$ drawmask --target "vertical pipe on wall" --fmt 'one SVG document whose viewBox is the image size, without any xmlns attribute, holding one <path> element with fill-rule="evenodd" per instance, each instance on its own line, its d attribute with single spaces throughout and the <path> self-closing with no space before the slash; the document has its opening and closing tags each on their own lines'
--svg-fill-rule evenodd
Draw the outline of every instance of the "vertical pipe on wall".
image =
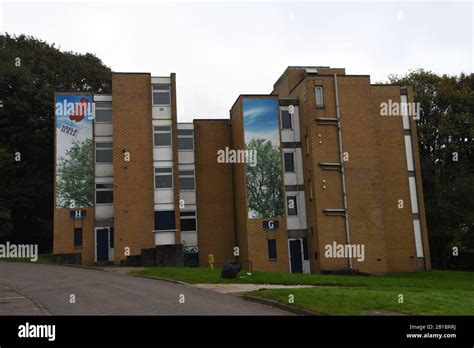
<svg viewBox="0 0 474 348">
<path fill-rule="evenodd" d="M 345 228 L 346 242 L 349 246 L 351 244 L 350 235 L 349 220 L 348 211 L 347 194 L 346 189 L 345 176 L 344 157 L 343 153 L 342 132 L 340 118 L 340 112 L 338 91 L 337 74 L 334 74 L 334 85 L 335 93 L 336 113 L 338 134 L 339 152 L 341 168 L 341 182 L 343 198 L 343 205 L 345 212 L 344 216 L 345 218 Z M 348 255 L 348 263 L 349 269 L 352 269 L 352 262 L 351 255 Z"/>
</svg>

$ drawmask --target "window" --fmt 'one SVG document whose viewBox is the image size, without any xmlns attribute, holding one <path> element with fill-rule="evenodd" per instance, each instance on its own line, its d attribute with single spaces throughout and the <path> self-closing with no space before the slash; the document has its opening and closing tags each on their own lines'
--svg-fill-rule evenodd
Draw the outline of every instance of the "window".
<svg viewBox="0 0 474 348">
<path fill-rule="evenodd" d="M 323 89 L 323 87 L 321 86 L 316 86 L 315 89 L 316 103 L 316 107 L 320 107 L 320 108 L 324 107 Z"/>
<path fill-rule="evenodd" d="M 103 143 L 98 143 L 100 142 L 96 143 L 96 162 L 99 163 L 112 163 L 113 161 L 113 149 L 112 144 L 111 142 Z"/>
<path fill-rule="evenodd" d="M 155 211 L 154 214 L 154 227 L 156 231 L 171 231 L 176 229 L 175 216 L 175 211 Z"/>
<path fill-rule="evenodd" d="M 276 240 L 274 239 L 269 239 L 267 240 L 268 244 L 268 258 L 271 260 L 273 260 L 277 258 Z"/>
<path fill-rule="evenodd" d="M 180 215 L 180 220 L 181 230 L 182 232 L 191 231 L 195 231 L 197 230 L 196 223 L 196 212 L 194 211 L 190 211 L 186 212 L 181 212 Z"/>
<path fill-rule="evenodd" d="M 154 126 L 154 145 L 155 147 L 160 146 L 171 146 L 172 142 L 171 137 L 171 126 Z"/>
<path fill-rule="evenodd" d="M 193 137 L 194 131 L 190 129 L 181 129 L 183 130 L 178 130 L 178 149 L 181 150 L 193 150 L 194 148 L 194 141 Z"/>
<path fill-rule="evenodd" d="M 103 183 L 99 184 L 96 184 L 96 203 L 99 204 L 109 204 L 113 203 L 113 184 L 111 183 Z"/>
<path fill-rule="evenodd" d="M 96 123 L 111 123 L 112 121 L 112 102 L 95 102 L 95 119 Z"/>
<path fill-rule="evenodd" d="M 195 190 L 195 179 L 194 174 L 195 176 L 195 171 L 193 170 L 180 170 L 179 173 L 179 187 L 180 191 L 191 190 Z"/>
<path fill-rule="evenodd" d="M 293 172 L 295 171 L 294 164 L 294 153 L 292 152 L 284 152 L 284 164 L 285 172 Z"/>
<path fill-rule="evenodd" d="M 114 248 L 114 227 L 110 227 L 109 229 L 110 241 L 110 248 Z"/>
<path fill-rule="evenodd" d="M 282 129 L 287 129 L 291 130 L 292 128 L 292 121 L 291 116 L 288 111 L 283 111 L 282 109 L 281 113 Z"/>
<path fill-rule="evenodd" d="M 154 168 L 155 174 L 155 189 L 168 189 L 173 188 L 173 173 L 172 168 Z"/>
<path fill-rule="evenodd" d="M 309 259 L 308 256 L 308 245 L 307 238 L 305 237 L 302 239 L 303 243 L 303 258 L 304 260 L 308 260 Z"/>
<path fill-rule="evenodd" d="M 83 229 L 81 228 L 74 228 L 74 247 L 80 247 L 82 246 L 83 234 Z"/>
<path fill-rule="evenodd" d="M 152 93 L 153 105 L 169 105 L 171 104 L 171 100 L 170 85 L 153 85 L 152 88 Z"/>
<path fill-rule="evenodd" d="M 297 197 L 295 196 L 287 196 L 287 210 L 288 216 L 292 216 L 297 215 Z"/>
</svg>

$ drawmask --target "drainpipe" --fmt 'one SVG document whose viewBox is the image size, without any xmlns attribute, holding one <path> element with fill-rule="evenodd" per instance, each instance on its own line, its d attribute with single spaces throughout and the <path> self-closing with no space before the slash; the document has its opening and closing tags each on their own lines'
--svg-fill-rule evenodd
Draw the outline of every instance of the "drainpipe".
<svg viewBox="0 0 474 348">
<path fill-rule="evenodd" d="M 351 244 L 350 235 L 349 221 L 348 210 L 347 196 L 345 178 L 345 168 L 344 164 L 343 151 L 342 134 L 340 118 L 340 111 L 338 91 L 337 74 L 334 74 L 335 101 L 336 105 L 336 115 L 337 121 L 339 150 L 341 169 L 341 182 L 343 198 L 343 205 L 345 212 L 345 228 L 346 242 L 349 246 Z M 348 265 L 349 269 L 352 269 L 352 259 L 348 254 Z"/>
</svg>

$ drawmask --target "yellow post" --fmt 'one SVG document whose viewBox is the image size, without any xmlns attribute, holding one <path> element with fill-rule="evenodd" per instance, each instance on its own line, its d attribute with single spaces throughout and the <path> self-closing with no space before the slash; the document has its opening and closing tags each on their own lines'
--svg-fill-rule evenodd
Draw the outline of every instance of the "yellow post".
<svg viewBox="0 0 474 348">
<path fill-rule="evenodd" d="M 212 270 L 214 270 L 214 256 L 213 254 L 209 254 L 208 259 L 211 271 Z"/>
</svg>

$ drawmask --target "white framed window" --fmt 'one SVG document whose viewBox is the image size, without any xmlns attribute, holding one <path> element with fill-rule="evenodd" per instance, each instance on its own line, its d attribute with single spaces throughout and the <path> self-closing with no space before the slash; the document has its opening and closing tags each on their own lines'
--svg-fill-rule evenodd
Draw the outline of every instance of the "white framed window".
<svg viewBox="0 0 474 348">
<path fill-rule="evenodd" d="M 180 191 L 194 191 L 195 189 L 195 170 L 180 170 L 179 173 L 179 187 Z"/>
<path fill-rule="evenodd" d="M 95 106 L 95 122 L 98 123 L 112 123 L 112 102 L 94 102 Z"/>
<path fill-rule="evenodd" d="M 283 130 L 292 130 L 292 117 L 288 110 L 281 110 L 281 126 Z"/>
<path fill-rule="evenodd" d="M 154 126 L 153 128 L 154 132 L 153 137 L 153 141 L 154 147 L 171 147 L 172 145 L 172 133 L 171 126 Z"/>
<path fill-rule="evenodd" d="M 96 204 L 112 204 L 113 202 L 113 184 L 111 183 L 97 183 L 96 186 Z"/>
<path fill-rule="evenodd" d="M 166 168 L 154 168 L 155 186 L 155 190 L 164 189 L 169 189 L 173 188 L 173 169 L 170 167 Z"/>
<path fill-rule="evenodd" d="M 316 86 L 315 89 L 315 97 L 316 107 L 320 108 L 324 107 L 324 103 L 323 88 L 322 86 Z"/>
<path fill-rule="evenodd" d="M 181 231 L 184 232 L 193 232 L 197 231 L 197 222 L 196 211 L 181 211 L 180 214 L 180 221 Z"/>
<path fill-rule="evenodd" d="M 295 155 L 293 151 L 285 151 L 283 152 L 284 158 L 284 171 L 288 173 L 289 172 L 295 172 L 295 166 L 294 155 Z"/>
<path fill-rule="evenodd" d="M 157 84 L 156 85 L 152 85 L 152 102 L 154 106 L 163 105 L 170 105 L 171 103 L 171 86 L 169 85 Z"/>
<path fill-rule="evenodd" d="M 95 159 L 96 163 L 112 163 L 113 161 L 113 143 L 111 142 L 96 142 L 95 147 Z"/>
<path fill-rule="evenodd" d="M 180 129 L 182 130 L 178 130 L 178 150 L 194 150 L 194 131 L 191 129 Z"/>
</svg>

